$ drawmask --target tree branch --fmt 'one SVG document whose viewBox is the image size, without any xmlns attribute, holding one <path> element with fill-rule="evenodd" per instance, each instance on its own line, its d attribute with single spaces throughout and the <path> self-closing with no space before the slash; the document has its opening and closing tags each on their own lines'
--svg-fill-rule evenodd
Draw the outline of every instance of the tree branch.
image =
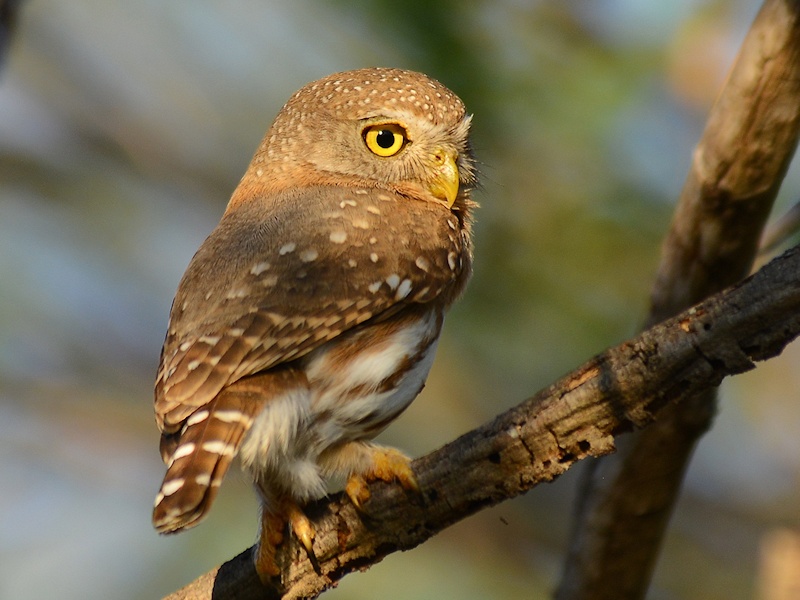
<svg viewBox="0 0 800 600">
<path fill-rule="evenodd" d="M 408 496 L 394 486 L 374 484 L 366 516 L 360 515 L 340 495 L 307 507 L 317 530 L 313 567 L 293 537 L 285 547 L 285 598 L 313 598 L 351 571 L 368 567 L 392 552 L 414 547 L 456 521 L 558 476 L 579 459 L 613 452 L 617 434 L 648 423 L 659 413 L 657 422 L 635 441 L 619 462 L 602 462 L 607 485 L 598 476 L 591 480 L 578 529 L 588 533 L 573 540 L 570 563 L 559 597 L 635 597 L 643 595 L 667 519 L 695 441 L 709 426 L 713 412 L 713 390 L 724 376 L 752 368 L 751 360 L 770 358 L 798 334 L 800 256 L 795 250 L 764 268 L 755 278 L 603 354 L 514 409 L 414 463 L 423 496 Z M 651 324 L 740 279 L 751 267 L 757 240 L 795 147 L 800 125 L 800 21 L 797 1 L 767 0 L 747 37 L 728 82 L 713 110 L 697 151 L 667 240 L 652 297 Z M 168 598 L 183 599 L 281 597 L 281 593 L 265 591 L 255 575 L 248 550 Z"/>
<path fill-rule="evenodd" d="M 413 463 L 422 494 L 407 494 L 398 486 L 376 483 L 371 486 L 372 497 L 363 516 L 340 494 L 306 507 L 317 531 L 313 565 L 293 536 L 283 549 L 285 595 L 261 587 L 252 565 L 250 549 L 167 598 L 174 600 L 282 598 L 313 598 L 351 571 L 364 569 L 393 552 L 415 547 L 446 527 L 486 507 L 528 491 L 538 483 L 553 480 L 580 459 L 614 452 L 616 435 L 651 423 L 666 406 L 718 385 L 725 376 L 753 369 L 753 361 L 775 357 L 800 331 L 800 247 L 775 260 L 741 284 L 597 356 L 572 373 L 488 423 Z"/>
<path fill-rule="evenodd" d="M 655 323 L 743 278 L 752 267 L 761 232 L 796 147 L 800 133 L 800 4 L 795 0 L 766 0 L 746 37 L 725 86 L 715 104 L 697 149 L 662 251 L 662 257 L 653 291 L 649 324 Z M 618 454 L 592 465 L 584 478 L 565 571 L 556 597 L 560 600 L 632 598 L 644 598 L 665 529 L 696 442 L 712 424 L 715 406 L 714 389 L 692 397 L 661 418 L 654 426 L 630 438 Z"/>
</svg>

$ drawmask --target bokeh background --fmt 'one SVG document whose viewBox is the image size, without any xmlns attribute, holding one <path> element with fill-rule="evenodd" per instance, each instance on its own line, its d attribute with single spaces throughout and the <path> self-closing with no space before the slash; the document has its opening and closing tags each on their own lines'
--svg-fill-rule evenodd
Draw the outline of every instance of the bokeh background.
<svg viewBox="0 0 800 600">
<path fill-rule="evenodd" d="M 216 222 L 268 124 L 290 94 L 304 83 L 335 71 L 377 64 L 424 70 L 458 92 L 474 114 L 474 139 L 483 177 L 475 275 L 467 295 L 449 317 L 428 388 L 382 439 L 420 456 L 520 401 L 606 347 L 630 337 L 643 319 L 660 244 L 709 108 L 758 6 L 745 0 L 467 1 L 191 1 L 26 0 L 0 74 L 0 598 L 154 598 L 169 593 L 254 542 L 258 509 L 253 495 L 236 469 L 230 473 L 210 517 L 200 527 L 177 536 L 159 537 L 150 526 L 151 504 L 163 473 L 151 405 L 153 380 L 174 289 L 192 254 Z M 783 356 L 723 385 L 719 418 L 697 452 L 648 597 L 655 599 L 745 599 L 755 594 L 761 540 L 772 530 L 800 525 L 800 367 L 800 347 L 795 343 Z M 564 553 L 578 467 L 559 480 L 458 524 L 414 551 L 391 556 L 365 574 L 349 575 L 326 599 L 544 598 L 554 588 Z M 800 195 L 798 168 L 792 169 L 778 203 L 777 214 Z"/>
</svg>

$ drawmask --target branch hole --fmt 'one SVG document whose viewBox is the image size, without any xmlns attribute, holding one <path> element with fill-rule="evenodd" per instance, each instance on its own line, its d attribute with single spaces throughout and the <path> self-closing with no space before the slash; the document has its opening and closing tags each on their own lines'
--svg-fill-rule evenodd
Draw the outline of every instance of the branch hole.
<svg viewBox="0 0 800 600">
<path fill-rule="evenodd" d="M 576 459 L 575 455 L 569 452 L 564 452 L 564 454 L 559 457 L 558 462 L 564 464 L 562 463 L 567 463 L 572 462 Z"/>
</svg>

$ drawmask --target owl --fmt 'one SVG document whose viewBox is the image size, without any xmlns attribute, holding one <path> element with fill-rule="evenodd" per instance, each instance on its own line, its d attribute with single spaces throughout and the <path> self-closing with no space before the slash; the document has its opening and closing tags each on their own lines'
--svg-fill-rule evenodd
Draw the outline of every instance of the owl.
<svg viewBox="0 0 800 600">
<path fill-rule="evenodd" d="M 346 481 L 345 492 L 359 509 L 369 497 L 368 482 L 382 480 L 417 489 L 409 458 L 397 450 L 377 445 L 371 440 L 403 412 L 422 389 L 432 363 L 446 310 L 461 294 L 472 272 L 471 214 L 476 205 L 469 196 L 477 181 L 468 137 L 471 117 L 458 97 L 439 82 L 420 73 L 390 68 L 369 68 L 331 75 L 300 88 L 280 110 L 231 198 L 220 222 L 196 252 L 179 284 L 172 307 L 155 386 L 155 413 L 167 470 L 154 504 L 153 523 L 158 532 L 172 533 L 194 526 L 207 514 L 233 458 L 238 455 L 243 470 L 253 482 L 261 501 L 260 539 L 253 560 L 264 581 L 281 574 L 275 551 L 290 528 L 311 553 L 314 531 L 301 506 L 324 495 L 332 476 Z"/>
</svg>

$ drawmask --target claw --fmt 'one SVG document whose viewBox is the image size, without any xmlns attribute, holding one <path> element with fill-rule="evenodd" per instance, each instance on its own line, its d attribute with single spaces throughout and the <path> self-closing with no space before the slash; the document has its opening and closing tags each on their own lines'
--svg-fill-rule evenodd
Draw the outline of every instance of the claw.
<svg viewBox="0 0 800 600">
<path fill-rule="evenodd" d="M 359 511 L 363 510 L 363 504 L 369 500 L 370 494 L 368 487 L 368 483 L 363 476 L 354 474 L 350 476 L 345 487 L 345 492 L 350 499 L 352 503 Z"/>
<path fill-rule="evenodd" d="M 289 503 L 286 508 L 286 512 L 288 519 L 291 524 L 293 532 L 303 545 L 310 556 L 314 556 L 312 547 L 315 535 L 315 531 L 310 521 L 297 504 L 293 503 Z"/>
<path fill-rule="evenodd" d="M 389 448 L 374 447 L 372 451 L 372 463 L 369 469 L 362 473 L 350 475 L 344 491 L 357 509 L 362 510 L 363 506 L 370 498 L 369 483 L 373 481 L 380 480 L 390 483 L 394 481 L 398 482 L 405 490 L 419 492 L 419 487 L 410 465 L 410 459 L 399 451 Z"/>
<path fill-rule="evenodd" d="M 269 512 L 262 508 L 261 534 L 254 560 L 256 570 L 260 578 L 265 585 L 271 585 L 273 579 L 281 574 L 281 569 L 277 560 L 277 548 L 283 543 L 286 524 L 288 520 L 294 533 L 308 553 L 310 559 L 314 564 L 315 558 L 312 547 L 315 534 L 313 526 L 301 509 L 294 501 L 286 500 L 277 512 Z"/>
</svg>

